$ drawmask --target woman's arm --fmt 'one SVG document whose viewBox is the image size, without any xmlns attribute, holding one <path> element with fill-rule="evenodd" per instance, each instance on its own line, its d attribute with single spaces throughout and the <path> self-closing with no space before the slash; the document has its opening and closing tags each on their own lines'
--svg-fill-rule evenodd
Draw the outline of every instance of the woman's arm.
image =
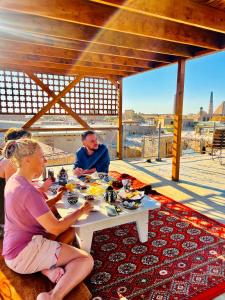
<svg viewBox="0 0 225 300">
<path fill-rule="evenodd" d="M 37 220 L 44 229 L 48 232 L 57 236 L 66 230 L 78 220 L 82 215 L 87 214 L 91 211 L 92 207 L 92 206 L 89 202 L 85 202 L 81 207 L 66 217 L 59 220 L 55 217 L 51 211 L 46 213 L 43 215 L 37 218 Z"/>
<path fill-rule="evenodd" d="M 66 188 L 64 187 L 60 187 L 58 190 L 57 194 L 53 197 L 49 199 L 46 200 L 47 205 L 51 208 L 53 206 L 60 200 L 61 200 L 63 194 L 66 190 Z"/>
</svg>

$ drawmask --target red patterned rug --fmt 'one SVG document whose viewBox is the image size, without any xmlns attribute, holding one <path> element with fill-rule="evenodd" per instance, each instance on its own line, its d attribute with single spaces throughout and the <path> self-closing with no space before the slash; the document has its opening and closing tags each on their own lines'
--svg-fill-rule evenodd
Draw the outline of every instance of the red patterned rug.
<svg viewBox="0 0 225 300">
<path fill-rule="evenodd" d="M 225 227 L 189 208 L 162 195 L 152 195 L 155 199 L 161 202 L 161 209 L 149 213 L 149 241 L 143 244 L 139 242 L 136 226 L 132 223 L 103 230 L 95 233 L 92 246 L 92 254 L 95 260 L 95 267 L 88 280 L 88 285 L 95 300 L 113 300 L 119 299 L 118 292 L 128 299 L 139 300 L 181 300 L 185 299 L 206 300 L 212 299 L 225 291 Z"/>
</svg>

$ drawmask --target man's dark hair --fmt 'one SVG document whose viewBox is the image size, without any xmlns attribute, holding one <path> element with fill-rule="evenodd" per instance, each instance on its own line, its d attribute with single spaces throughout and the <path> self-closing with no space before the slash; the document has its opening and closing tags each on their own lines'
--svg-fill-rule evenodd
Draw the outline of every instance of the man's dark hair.
<svg viewBox="0 0 225 300">
<path fill-rule="evenodd" d="M 87 131 L 83 133 L 82 132 L 81 138 L 82 136 L 82 141 L 84 141 L 88 135 L 96 134 L 95 133 L 95 132 L 91 130 L 89 130 Z"/>
</svg>

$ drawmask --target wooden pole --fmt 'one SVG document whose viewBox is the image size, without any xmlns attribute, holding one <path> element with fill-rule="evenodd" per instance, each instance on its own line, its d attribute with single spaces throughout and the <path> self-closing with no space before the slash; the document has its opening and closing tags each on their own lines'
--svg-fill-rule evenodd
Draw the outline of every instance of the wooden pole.
<svg viewBox="0 0 225 300">
<path fill-rule="evenodd" d="M 123 134 L 122 117 L 122 80 L 120 80 L 118 86 L 118 127 L 117 144 L 117 155 L 119 159 L 122 159 L 123 157 Z"/>
<path fill-rule="evenodd" d="M 178 62 L 177 84 L 176 99 L 174 117 L 174 128 L 173 145 L 173 149 L 172 170 L 172 180 L 175 181 L 179 181 L 180 162 L 181 150 L 181 141 L 182 123 L 183 101 L 184 88 L 185 66 L 185 59 L 179 59 Z"/>
</svg>

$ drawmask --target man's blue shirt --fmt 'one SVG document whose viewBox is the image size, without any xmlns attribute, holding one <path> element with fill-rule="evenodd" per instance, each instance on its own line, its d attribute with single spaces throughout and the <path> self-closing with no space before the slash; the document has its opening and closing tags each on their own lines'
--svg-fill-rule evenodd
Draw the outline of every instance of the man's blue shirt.
<svg viewBox="0 0 225 300">
<path fill-rule="evenodd" d="M 103 144 L 100 144 L 97 150 L 96 149 L 92 155 L 88 155 L 87 151 L 85 147 L 81 147 L 76 153 L 77 160 L 74 164 L 74 168 L 81 168 L 85 170 L 88 169 L 96 168 L 97 172 L 103 172 L 108 173 L 110 161 L 110 159 L 107 147 Z"/>
</svg>

